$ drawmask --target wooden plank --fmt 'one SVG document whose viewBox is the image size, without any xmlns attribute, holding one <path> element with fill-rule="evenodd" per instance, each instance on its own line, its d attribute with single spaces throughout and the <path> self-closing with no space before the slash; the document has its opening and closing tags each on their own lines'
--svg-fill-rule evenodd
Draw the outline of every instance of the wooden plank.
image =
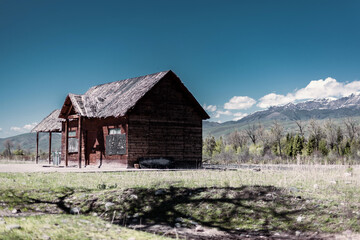
<svg viewBox="0 0 360 240">
<path fill-rule="evenodd" d="M 70 120 L 66 119 L 65 126 L 65 165 L 67 168 L 68 164 L 68 129 L 69 121 Z"/>
<path fill-rule="evenodd" d="M 80 117 L 77 115 L 70 115 L 66 118 L 71 119 L 77 119 Z"/>
<path fill-rule="evenodd" d="M 81 149 L 82 143 L 81 139 L 82 133 L 82 120 L 81 115 L 79 115 L 78 122 L 78 165 L 80 169 L 81 167 Z"/>
<path fill-rule="evenodd" d="M 84 142 L 84 146 L 83 151 L 85 154 L 84 158 L 84 162 L 85 168 L 88 164 L 89 166 L 89 155 L 88 153 L 92 147 L 88 146 L 88 132 L 86 129 L 83 134 L 84 134 L 84 139 L 83 137 Z"/>
<path fill-rule="evenodd" d="M 36 164 L 38 164 L 39 158 L 39 132 L 37 132 L 36 137 Z"/>
<path fill-rule="evenodd" d="M 106 155 L 125 155 L 126 153 L 126 134 L 114 134 L 112 135 L 107 135 L 106 138 Z"/>
<path fill-rule="evenodd" d="M 52 132 L 49 132 L 49 155 L 48 160 L 49 158 L 48 162 L 49 160 L 49 164 L 51 164 L 51 152 L 52 138 Z"/>
</svg>

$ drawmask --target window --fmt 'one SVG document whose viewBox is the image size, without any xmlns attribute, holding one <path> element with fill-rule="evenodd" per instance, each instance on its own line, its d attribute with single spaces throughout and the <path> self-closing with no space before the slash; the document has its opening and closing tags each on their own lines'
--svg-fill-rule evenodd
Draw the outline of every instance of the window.
<svg viewBox="0 0 360 240">
<path fill-rule="evenodd" d="M 69 131 L 68 134 L 68 152 L 71 153 L 77 153 L 78 151 L 78 139 L 76 137 L 76 131 Z"/>
<path fill-rule="evenodd" d="M 113 134 L 106 136 L 106 155 L 122 155 L 126 154 L 126 134 Z"/>
<path fill-rule="evenodd" d="M 124 134 L 124 131 L 121 131 L 121 128 L 117 126 L 112 126 L 112 128 L 108 128 L 108 133 L 109 133 L 106 137 L 106 155 L 122 155 L 126 154 L 126 134 Z"/>
<path fill-rule="evenodd" d="M 76 131 L 69 131 L 68 134 L 69 137 L 76 137 Z"/>
<path fill-rule="evenodd" d="M 109 135 L 121 134 L 121 128 L 112 128 L 114 129 L 109 129 Z"/>
</svg>

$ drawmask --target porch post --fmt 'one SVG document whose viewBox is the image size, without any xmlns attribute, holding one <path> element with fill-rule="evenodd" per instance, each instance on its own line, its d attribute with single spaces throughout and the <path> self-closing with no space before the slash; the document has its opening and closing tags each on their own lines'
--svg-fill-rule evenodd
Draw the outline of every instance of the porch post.
<svg viewBox="0 0 360 240">
<path fill-rule="evenodd" d="M 39 150 L 39 132 L 36 132 L 36 164 L 38 164 L 39 156 L 39 152 L 38 154 Z"/>
<path fill-rule="evenodd" d="M 83 139 L 84 149 L 83 147 L 84 151 L 84 167 L 85 167 L 90 164 L 88 164 L 88 159 L 86 155 L 86 147 L 87 131 L 83 131 Z"/>
<path fill-rule="evenodd" d="M 65 124 L 65 165 L 67 168 L 68 164 L 68 126 L 69 121 L 70 120 L 66 119 Z"/>
<path fill-rule="evenodd" d="M 78 134 L 79 132 L 78 137 L 78 160 L 79 168 L 81 168 L 81 150 L 82 144 L 81 140 L 82 130 L 82 120 L 81 115 L 79 115 L 78 122 Z"/>
<path fill-rule="evenodd" d="M 51 145 L 52 139 L 51 140 L 52 136 L 52 133 L 50 130 L 49 135 L 49 164 L 51 164 L 51 147 L 52 143 Z"/>
</svg>

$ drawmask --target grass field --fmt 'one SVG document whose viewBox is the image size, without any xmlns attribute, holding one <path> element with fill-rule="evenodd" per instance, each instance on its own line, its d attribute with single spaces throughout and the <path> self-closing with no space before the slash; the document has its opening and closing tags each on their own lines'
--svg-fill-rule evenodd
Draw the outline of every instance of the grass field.
<svg viewBox="0 0 360 240">
<path fill-rule="evenodd" d="M 119 238 L 126 239 L 133 237 L 137 239 L 159 239 L 166 236 L 183 238 L 187 236 L 186 230 L 175 234 L 159 228 L 154 230 L 153 225 L 167 226 L 171 229 L 192 229 L 191 235 L 196 238 L 198 228 L 200 235 L 212 229 L 235 235 L 244 234 L 270 236 L 286 234 L 293 236 L 301 234 L 307 236 L 316 232 L 323 233 L 341 233 L 345 231 L 360 232 L 360 167 L 330 166 L 299 166 L 292 170 L 265 170 L 257 171 L 242 169 L 234 171 L 222 171 L 206 170 L 184 171 L 132 172 L 100 173 L 0 173 L 0 217 L 0 239 L 30 239 L 34 238 L 63 239 L 115 239 Z M 149 232 L 155 231 L 157 235 L 140 231 L 134 231 L 122 226 L 141 228 Z M 9 230 L 9 224 L 17 224 L 22 228 Z"/>
</svg>

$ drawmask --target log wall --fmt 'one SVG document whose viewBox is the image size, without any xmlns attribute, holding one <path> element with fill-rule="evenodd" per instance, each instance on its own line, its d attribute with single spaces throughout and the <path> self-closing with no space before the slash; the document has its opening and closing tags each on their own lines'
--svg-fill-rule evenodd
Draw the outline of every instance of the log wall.
<svg viewBox="0 0 360 240">
<path fill-rule="evenodd" d="M 188 95 L 179 81 L 171 74 L 161 80 L 148 92 L 139 100 L 133 109 L 129 111 L 127 116 L 118 118 L 111 117 L 103 119 L 94 119 L 82 118 L 82 127 L 81 152 L 82 166 L 87 165 L 112 164 L 131 168 L 138 162 L 139 158 L 169 158 L 175 160 L 175 167 L 184 168 L 193 168 L 201 166 L 202 154 L 202 117 L 194 104 L 194 100 Z M 126 133 L 126 154 L 107 156 L 105 142 L 110 128 L 120 128 L 122 129 L 122 133 Z M 78 128 L 78 119 L 69 120 L 69 127 L 68 131 L 76 131 L 76 139 L 79 135 Z M 65 124 L 63 124 L 62 131 L 62 161 L 65 161 L 66 142 L 65 131 Z M 78 153 L 68 153 L 69 166 L 78 164 Z"/>
<path fill-rule="evenodd" d="M 194 108 L 193 103 L 184 92 L 178 82 L 170 78 L 164 78 L 147 94 L 139 101 L 135 107 L 129 114 L 129 150 L 128 163 L 130 167 L 142 157 L 161 157 L 175 159 L 176 167 L 189 168 L 194 168 L 201 165 L 202 153 L 202 118 Z"/>
<path fill-rule="evenodd" d="M 127 120 L 125 117 L 121 118 L 112 118 L 100 119 L 94 119 L 82 118 L 82 129 L 83 133 L 81 137 L 81 152 L 82 166 L 89 165 L 93 165 L 108 164 L 120 166 L 127 167 L 127 160 L 128 154 L 122 155 L 115 155 L 107 156 L 105 153 L 106 146 L 105 145 L 106 137 L 109 133 L 109 129 L 114 128 L 121 128 L 121 132 L 128 136 L 127 131 L 128 133 Z M 79 135 L 78 126 L 78 119 L 74 119 L 69 122 L 69 131 L 76 131 L 76 139 Z M 69 166 L 74 165 L 78 165 L 78 152 L 74 153 L 69 153 L 68 156 Z M 66 144 L 65 131 L 65 124 L 63 124 L 62 137 L 62 161 L 65 162 L 65 148 Z"/>
</svg>

